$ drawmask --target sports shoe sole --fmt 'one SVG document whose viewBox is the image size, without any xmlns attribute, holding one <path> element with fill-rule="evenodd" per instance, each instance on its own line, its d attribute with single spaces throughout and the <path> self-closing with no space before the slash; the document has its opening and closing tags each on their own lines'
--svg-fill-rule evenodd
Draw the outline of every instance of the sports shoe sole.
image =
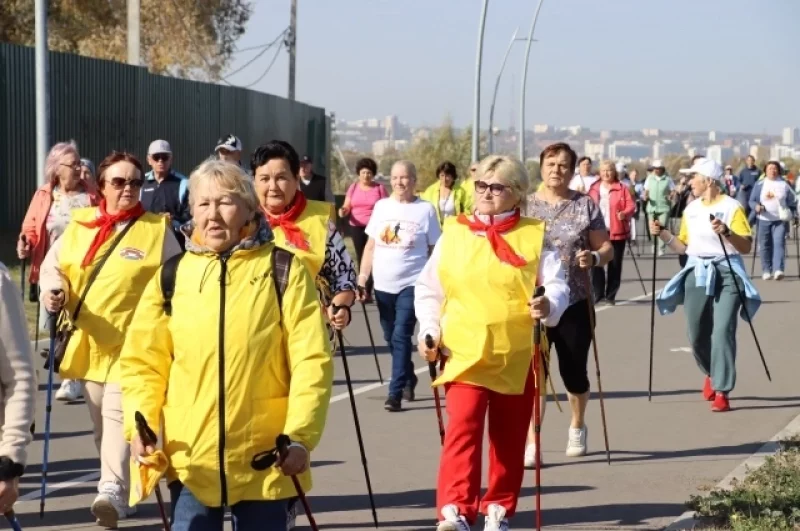
<svg viewBox="0 0 800 531">
<path fill-rule="evenodd" d="M 111 502 L 101 500 L 92 505 L 91 510 L 97 521 L 97 525 L 109 528 L 116 529 L 119 522 L 119 515 L 116 509 Z"/>
</svg>

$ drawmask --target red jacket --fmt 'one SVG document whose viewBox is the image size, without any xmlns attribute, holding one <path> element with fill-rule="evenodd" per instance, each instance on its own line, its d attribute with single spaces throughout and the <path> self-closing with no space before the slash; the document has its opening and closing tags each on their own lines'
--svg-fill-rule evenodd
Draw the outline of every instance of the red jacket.
<svg viewBox="0 0 800 531">
<path fill-rule="evenodd" d="M 30 265 L 29 283 L 38 284 L 40 266 L 52 242 L 49 241 L 46 225 L 47 218 L 52 204 L 52 185 L 48 183 L 41 187 L 35 192 L 23 222 L 20 237 L 24 235 L 31 246 L 31 252 L 29 257 Z M 99 202 L 98 192 L 93 184 L 84 182 L 84 188 L 89 196 L 91 205 L 96 206 Z"/>
<path fill-rule="evenodd" d="M 625 240 L 629 239 L 630 231 L 630 220 L 635 211 L 635 202 L 632 197 L 628 188 L 617 181 L 611 185 L 609 197 L 610 225 L 608 228 L 611 240 Z M 600 187 L 604 181 L 598 180 L 589 188 L 588 195 L 599 205 L 600 203 Z M 624 216 L 624 220 L 619 220 L 617 213 L 622 212 Z"/>
</svg>

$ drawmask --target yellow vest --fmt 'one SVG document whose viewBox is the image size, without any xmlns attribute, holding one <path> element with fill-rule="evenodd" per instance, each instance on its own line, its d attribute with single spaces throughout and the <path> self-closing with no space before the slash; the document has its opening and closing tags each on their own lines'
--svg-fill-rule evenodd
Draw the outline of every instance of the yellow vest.
<svg viewBox="0 0 800 531">
<path fill-rule="evenodd" d="M 60 367 L 60 374 L 66 378 L 87 380 L 97 382 L 117 382 L 119 378 L 118 360 L 128 326 L 145 287 L 161 263 L 167 224 L 166 218 L 152 213 L 147 213 L 138 219 L 110 256 L 90 289 L 81 309 L 76 323 L 77 331 L 73 334 Z M 63 241 L 58 263 L 69 284 L 69 300 L 65 309 L 72 315 L 89 277 L 95 266 L 108 251 L 118 233 L 114 233 L 97 252 L 93 264 L 82 270 L 81 263 L 99 228 L 89 228 L 79 225 L 77 221 L 87 222 L 96 219 L 97 208 L 92 207 L 72 210 L 72 218 L 62 237 Z"/>
<path fill-rule="evenodd" d="M 333 379 L 331 349 L 311 277 L 298 259 L 293 259 L 280 315 L 271 269 L 272 244 L 235 251 L 226 263 L 225 292 L 219 282 L 223 266 L 216 255 L 186 252 L 177 269 L 171 317 L 164 315 L 159 274 L 155 276 L 146 289 L 128 332 L 120 363 L 126 439 L 135 434 L 134 414 L 138 409 L 156 431 L 163 410 L 164 430 L 160 437 L 171 465 L 166 473 L 169 480 L 179 479 L 204 506 L 219 507 L 222 501 L 220 469 L 220 422 L 224 420 L 224 464 L 228 506 L 243 500 L 267 500 L 286 499 L 296 495 L 291 479 L 274 467 L 259 472 L 250 466 L 254 455 L 274 448 L 278 434 L 285 433 L 312 452 L 319 443 L 326 420 Z M 310 469 L 297 476 L 306 492 L 312 487 Z M 223 396 L 224 417 L 221 413 L 219 396 Z"/>
<path fill-rule="evenodd" d="M 532 321 L 528 304 L 532 296 L 537 279 L 545 227 L 544 222 L 522 217 L 516 227 L 502 236 L 528 263 L 520 268 L 500 262 L 485 237 L 474 235 L 469 228 L 451 219 L 447 219 L 448 230 L 444 230 L 441 241 L 441 257 L 438 272 L 445 296 L 441 318 L 442 342 L 451 352 L 442 375 L 433 385 L 456 381 L 480 386 L 502 394 L 522 394 L 532 361 Z"/>
<path fill-rule="evenodd" d="M 290 251 L 298 257 L 314 278 L 318 276 L 324 263 L 328 230 L 328 224 L 331 219 L 331 208 L 330 203 L 308 200 L 305 208 L 298 218 L 295 223 L 303 232 L 309 245 L 309 252 L 297 248 L 287 242 L 283 230 L 279 227 L 274 228 L 275 242 L 277 246 Z"/>
</svg>

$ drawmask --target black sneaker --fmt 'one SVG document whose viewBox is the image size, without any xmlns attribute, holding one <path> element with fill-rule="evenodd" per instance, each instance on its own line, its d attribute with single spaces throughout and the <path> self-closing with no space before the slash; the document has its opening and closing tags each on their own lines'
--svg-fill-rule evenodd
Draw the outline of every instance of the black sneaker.
<svg viewBox="0 0 800 531">
<path fill-rule="evenodd" d="M 415 400 L 415 389 L 417 382 L 416 377 L 413 381 L 409 381 L 403 391 L 402 399 L 410 402 Z"/>
<path fill-rule="evenodd" d="M 402 410 L 401 403 L 400 399 L 389 397 L 385 402 L 384 406 L 387 411 L 394 412 L 398 412 Z"/>
</svg>

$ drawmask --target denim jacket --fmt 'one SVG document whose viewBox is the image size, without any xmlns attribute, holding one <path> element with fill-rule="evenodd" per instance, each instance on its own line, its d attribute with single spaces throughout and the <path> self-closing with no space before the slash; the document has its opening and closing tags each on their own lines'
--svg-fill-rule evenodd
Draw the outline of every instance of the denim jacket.
<svg viewBox="0 0 800 531">
<path fill-rule="evenodd" d="M 685 267 L 669 281 L 658 296 L 656 300 L 661 316 L 674 312 L 677 306 L 684 303 L 684 277 L 693 271 L 697 287 L 705 287 L 707 295 L 714 296 L 717 274 L 730 274 L 724 256 L 706 259 L 694 256 L 690 256 Z M 731 254 L 730 259 L 739 289 L 743 289 L 745 304 L 740 311 L 740 317 L 747 321 L 747 314 L 753 319 L 761 304 L 761 298 L 756 288 L 751 282 L 741 255 L 737 254 Z"/>
</svg>

